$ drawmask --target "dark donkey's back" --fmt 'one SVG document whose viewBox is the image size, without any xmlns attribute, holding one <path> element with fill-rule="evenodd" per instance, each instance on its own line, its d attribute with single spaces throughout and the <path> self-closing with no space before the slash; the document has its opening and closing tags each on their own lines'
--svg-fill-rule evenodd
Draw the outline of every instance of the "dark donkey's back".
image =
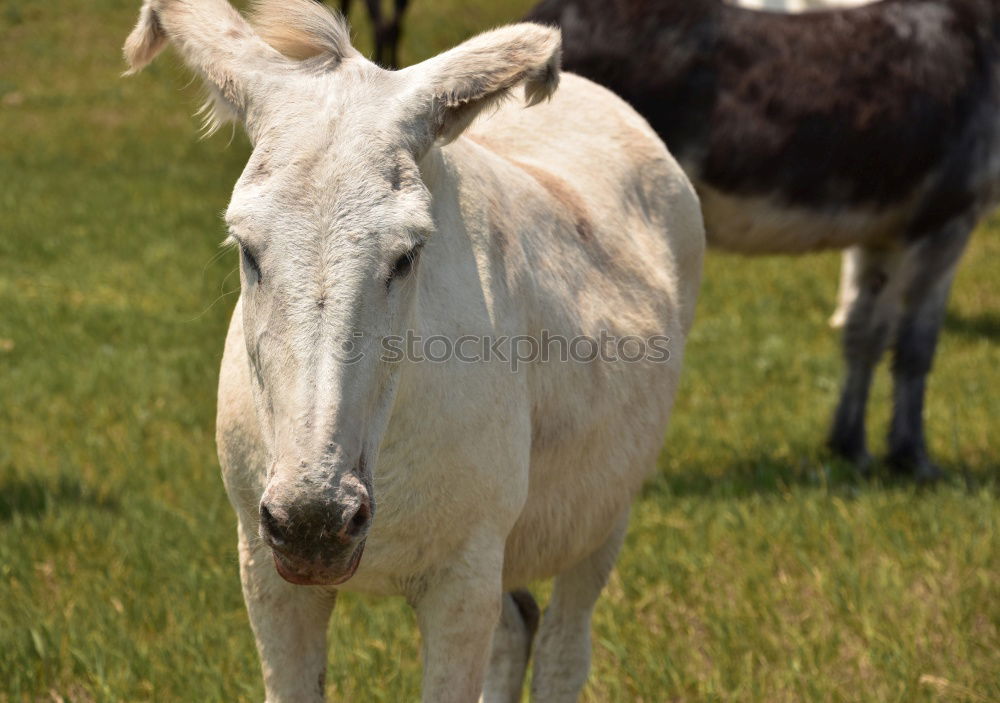
<svg viewBox="0 0 1000 703">
<path fill-rule="evenodd" d="M 890 464 L 926 479 L 939 474 L 927 457 L 922 422 L 924 389 L 955 268 L 975 223 L 997 202 L 1000 177 L 1000 90 L 998 64 L 1000 0 L 888 0 L 859 8 L 791 15 L 744 10 L 713 0 L 655 0 L 649 1 L 545 0 L 528 18 L 563 27 L 565 68 L 610 87 L 644 114 L 687 170 L 701 195 L 710 244 L 745 253 L 794 253 L 824 248 L 859 247 L 852 285 L 857 289 L 843 336 L 849 371 L 828 443 L 836 452 L 865 465 L 868 461 L 864 424 L 867 395 L 874 367 L 887 346 L 894 346 L 895 408 L 890 434 Z"/>
</svg>

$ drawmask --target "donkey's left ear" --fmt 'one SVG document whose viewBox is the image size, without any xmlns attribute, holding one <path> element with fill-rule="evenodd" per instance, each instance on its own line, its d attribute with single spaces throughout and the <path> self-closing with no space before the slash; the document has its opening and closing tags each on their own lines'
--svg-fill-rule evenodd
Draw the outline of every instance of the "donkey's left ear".
<svg viewBox="0 0 1000 703">
<path fill-rule="evenodd" d="M 558 85 L 561 45 L 561 36 L 558 29 L 529 23 L 507 26 L 481 34 L 444 53 L 413 67 L 422 77 L 431 94 L 431 125 L 435 137 L 442 143 L 448 143 L 461 134 L 482 110 L 505 98 L 511 89 L 523 83 L 526 105 L 532 106 L 548 98 Z"/>
</svg>

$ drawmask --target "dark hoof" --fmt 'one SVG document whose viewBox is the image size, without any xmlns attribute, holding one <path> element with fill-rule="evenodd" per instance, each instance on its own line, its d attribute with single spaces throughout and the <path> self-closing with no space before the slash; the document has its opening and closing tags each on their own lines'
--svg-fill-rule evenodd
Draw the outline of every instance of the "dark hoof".
<svg viewBox="0 0 1000 703">
<path fill-rule="evenodd" d="M 866 448 L 853 446 L 848 447 L 833 439 L 831 439 L 827 442 L 827 446 L 832 453 L 839 458 L 854 465 L 859 474 L 863 476 L 871 476 L 875 460 L 871 457 Z"/>
<path fill-rule="evenodd" d="M 924 454 L 900 453 L 894 453 L 887 456 L 886 463 L 895 475 L 909 478 L 920 484 L 931 484 L 939 482 L 947 476 L 946 472 L 932 462 Z"/>
</svg>

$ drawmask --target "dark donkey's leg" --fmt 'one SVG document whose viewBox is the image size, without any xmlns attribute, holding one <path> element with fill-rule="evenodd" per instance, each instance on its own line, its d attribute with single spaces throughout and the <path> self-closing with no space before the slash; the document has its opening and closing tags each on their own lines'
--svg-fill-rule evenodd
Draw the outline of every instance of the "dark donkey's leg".
<svg viewBox="0 0 1000 703">
<path fill-rule="evenodd" d="M 864 250 L 859 253 L 857 280 L 859 284 L 859 291 L 849 310 L 843 332 L 843 349 L 848 370 L 827 445 L 837 454 L 858 464 L 862 470 L 868 470 L 871 459 L 867 449 L 865 425 L 865 414 L 870 385 L 875 368 L 893 336 L 899 314 L 899 294 L 894 279 L 900 256 L 899 250 Z"/>
<path fill-rule="evenodd" d="M 917 239 L 907 248 L 898 273 L 902 280 L 902 315 L 895 344 L 893 369 L 894 385 L 894 409 L 889 438 L 888 464 L 898 471 L 908 473 L 918 480 L 929 481 L 941 477 L 942 473 L 928 458 L 923 427 L 923 413 L 926 379 L 931 367 L 941 325 L 945 314 L 947 299 L 957 266 L 974 226 L 972 217 L 950 224 L 935 234 Z"/>
<path fill-rule="evenodd" d="M 394 13 L 391 21 L 386 30 L 385 41 L 388 46 L 388 61 L 387 66 L 391 68 L 396 68 L 399 66 L 398 57 L 398 50 L 402 32 L 402 19 L 407 7 L 409 0 L 394 0 Z"/>
<path fill-rule="evenodd" d="M 374 37 L 374 42 L 375 62 L 382 66 L 386 66 L 385 36 L 386 28 L 382 13 L 381 0 L 366 0 L 366 5 L 372 25 Z"/>
</svg>

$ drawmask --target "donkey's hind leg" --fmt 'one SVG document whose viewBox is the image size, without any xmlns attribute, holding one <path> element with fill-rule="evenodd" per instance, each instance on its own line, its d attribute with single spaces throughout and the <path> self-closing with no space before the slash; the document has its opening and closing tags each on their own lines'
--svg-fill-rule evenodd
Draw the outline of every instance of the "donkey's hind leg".
<svg viewBox="0 0 1000 703">
<path fill-rule="evenodd" d="M 615 562 L 627 529 L 628 515 L 627 510 L 617 521 L 611 534 L 604 544 L 589 556 L 555 579 L 551 601 L 542 619 L 535 659 L 531 690 L 532 700 L 541 703 L 573 703 L 577 701 L 589 673 L 591 646 L 591 619 L 595 603 L 605 585 Z"/>
<path fill-rule="evenodd" d="M 528 590 L 518 590 L 504 594 L 500 621 L 494 633 L 491 656 L 481 703 L 516 703 L 520 702 L 524 678 L 531 653 L 533 639 L 538 627 L 541 614 L 533 597 Z"/>
<path fill-rule="evenodd" d="M 910 475 L 919 481 L 933 481 L 943 474 L 929 459 L 923 430 L 923 413 L 926 379 L 931 367 L 938 337 L 945 313 L 948 296 L 958 263 L 974 227 L 971 218 L 963 218 L 954 222 L 932 235 L 915 240 L 906 250 L 898 273 L 901 283 L 903 309 L 895 341 L 893 364 L 894 406 L 889 437 L 888 463 L 893 469 Z"/>
<path fill-rule="evenodd" d="M 834 453 L 858 465 L 862 471 L 867 471 L 872 461 L 867 448 L 865 418 L 869 391 L 875 369 L 883 353 L 894 337 L 900 314 L 899 278 L 896 274 L 899 264 L 901 253 L 898 249 L 880 250 L 861 249 L 855 262 L 858 294 L 851 305 L 843 331 L 843 350 L 847 371 L 827 444 Z"/>
</svg>

